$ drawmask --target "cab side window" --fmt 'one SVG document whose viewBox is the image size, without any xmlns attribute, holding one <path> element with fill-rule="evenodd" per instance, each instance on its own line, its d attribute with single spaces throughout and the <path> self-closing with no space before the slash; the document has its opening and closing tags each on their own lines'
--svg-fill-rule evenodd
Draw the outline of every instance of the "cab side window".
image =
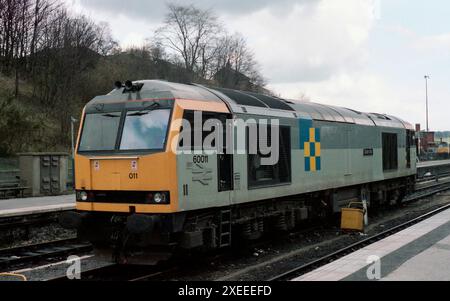
<svg viewBox="0 0 450 301">
<path fill-rule="evenodd" d="M 382 133 L 382 144 L 383 166 L 383 171 L 397 170 L 398 168 L 398 147 L 397 134 L 393 133 Z"/>
<path fill-rule="evenodd" d="M 247 157 L 248 179 L 248 188 L 254 188 L 277 185 L 291 182 L 291 138 L 290 127 L 286 126 L 278 126 L 279 134 L 279 159 L 277 163 L 273 165 L 261 165 L 261 158 L 270 156 L 268 155 L 262 155 L 259 148 L 260 139 L 264 139 L 258 131 L 257 137 L 258 145 L 258 149 L 257 154 L 250 154 L 249 141 L 249 130 L 247 127 Z M 267 125 L 267 137 L 268 141 L 271 141 L 271 129 L 270 125 Z M 267 145 L 266 141 L 262 141 L 262 145 Z"/>
</svg>

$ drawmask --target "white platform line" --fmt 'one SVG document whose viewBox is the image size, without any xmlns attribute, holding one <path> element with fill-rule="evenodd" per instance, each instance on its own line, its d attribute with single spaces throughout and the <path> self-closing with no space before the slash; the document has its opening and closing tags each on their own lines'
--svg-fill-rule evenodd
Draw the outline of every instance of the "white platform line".
<svg viewBox="0 0 450 301">
<path fill-rule="evenodd" d="M 76 208 L 75 203 L 71 204 L 63 204 L 49 205 L 29 207 L 22 208 L 8 209 L 0 210 L 0 217 L 9 217 L 26 215 L 43 213 L 50 212 L 55 212 L 75 209 Z"/>
</svg>

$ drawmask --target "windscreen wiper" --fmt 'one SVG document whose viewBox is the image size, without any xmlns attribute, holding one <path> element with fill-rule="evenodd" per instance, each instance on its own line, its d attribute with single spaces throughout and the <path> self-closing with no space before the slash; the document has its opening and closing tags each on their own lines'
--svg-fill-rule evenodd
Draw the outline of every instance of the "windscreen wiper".
<svg viewBox="0 0 450 301">
<path fill-rule="evenodd" d="M 152 104 L 145 107 L 134 113 L 128 114 L 126 115 L 129 116 L 140 116 L 145 115 L 149 113 L 149 111 L 151 111 L 161 106 L 160 105 L 160 104 L 156 102 L 152 103 Z M 148 112 L 143 112 L 143 111 L 147 111 Z"/>
<path fill-rule="evenodd" d="M 120 116 L 109 113 L 105 114 L 104 114 L 101 116 L 108 117 L 116 118 L 120 117 Z"/>
</svg>

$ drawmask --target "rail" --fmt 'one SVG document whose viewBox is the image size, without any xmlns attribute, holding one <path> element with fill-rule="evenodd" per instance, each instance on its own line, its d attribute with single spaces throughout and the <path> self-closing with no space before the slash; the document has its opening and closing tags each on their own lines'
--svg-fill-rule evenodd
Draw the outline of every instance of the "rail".
<svg viewBox="0 0 450 301">
<path fill-rule="evenodd" d="M 65 239 L 25 246 L 4 249 L 0 249 L 0 271 L 8 272 L 4 269 L 9 269 L 14 266 L 18 266 L 51 258 L 60 257 L 69 254 L 76 254 L 88 252 L 92 251 L 92 245 L 88 243 L 78 241 L 77 239 Z"/>
</svg>

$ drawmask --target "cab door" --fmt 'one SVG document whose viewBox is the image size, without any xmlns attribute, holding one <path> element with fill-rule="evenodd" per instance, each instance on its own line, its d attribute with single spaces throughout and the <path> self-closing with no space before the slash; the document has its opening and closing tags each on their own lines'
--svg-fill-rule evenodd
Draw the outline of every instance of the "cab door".
<svg viewBox="0 0 450 301">
<path fill-rule="evenodd" d="M 413 143 L 413 133 L 411 130 L 407 130 L 406 133 L 406 168 L 411 168 L 411 150 Z"/>
<path fill-rule="evenodd" d="M 190 152 L 177 155 L 177 168 L 180 181 L 180 186 L 179 190 L 182 194 L 181 205 L 182 209 L 187 210 L 191 210 L 212 207 L 222 207 L 230 205 L 230 192 L 233 188 L 233 169 L 232 154 L 226 154 L 219 150 L 212 153 L 205 149 L 204 141 L 213 131 L 203 130 L 206 121 L 210 119 L 219 120 L 221 125 L 225 126 L 228 115 L 223 113 L 211 112 L 201 112 L 201 128 L 196 128 L 195 124 L 198 120 L 199 115 L 194 116 L 194 111 L 189 110 L 185 110 L 182 118 L 189 122 L 191 129 L 191 142 Z M 183 141 L 182 145 L 185 151 L 188 150 Z M 202 139 L 195 138 L 196 135 Z"/>
<path fill-rule="evenodd" d="M 227 145 L 230 144 L 233 138 L 233 126 L 227 123 L 227 119 L 231 121 L 231 116 L 226 114 L 220 114 L 218 117 L 222 124 L 224 129 L 223 134 L 223 146 L 221 152 L 217 155 L 218 167 L 217 166 L 218 174 L 218 192 L 225 192 L 233 190 L 233 185 L 234 181 L 233 176 L 233 155 L 231 147 L 227 153 Z"/>
</svg>

